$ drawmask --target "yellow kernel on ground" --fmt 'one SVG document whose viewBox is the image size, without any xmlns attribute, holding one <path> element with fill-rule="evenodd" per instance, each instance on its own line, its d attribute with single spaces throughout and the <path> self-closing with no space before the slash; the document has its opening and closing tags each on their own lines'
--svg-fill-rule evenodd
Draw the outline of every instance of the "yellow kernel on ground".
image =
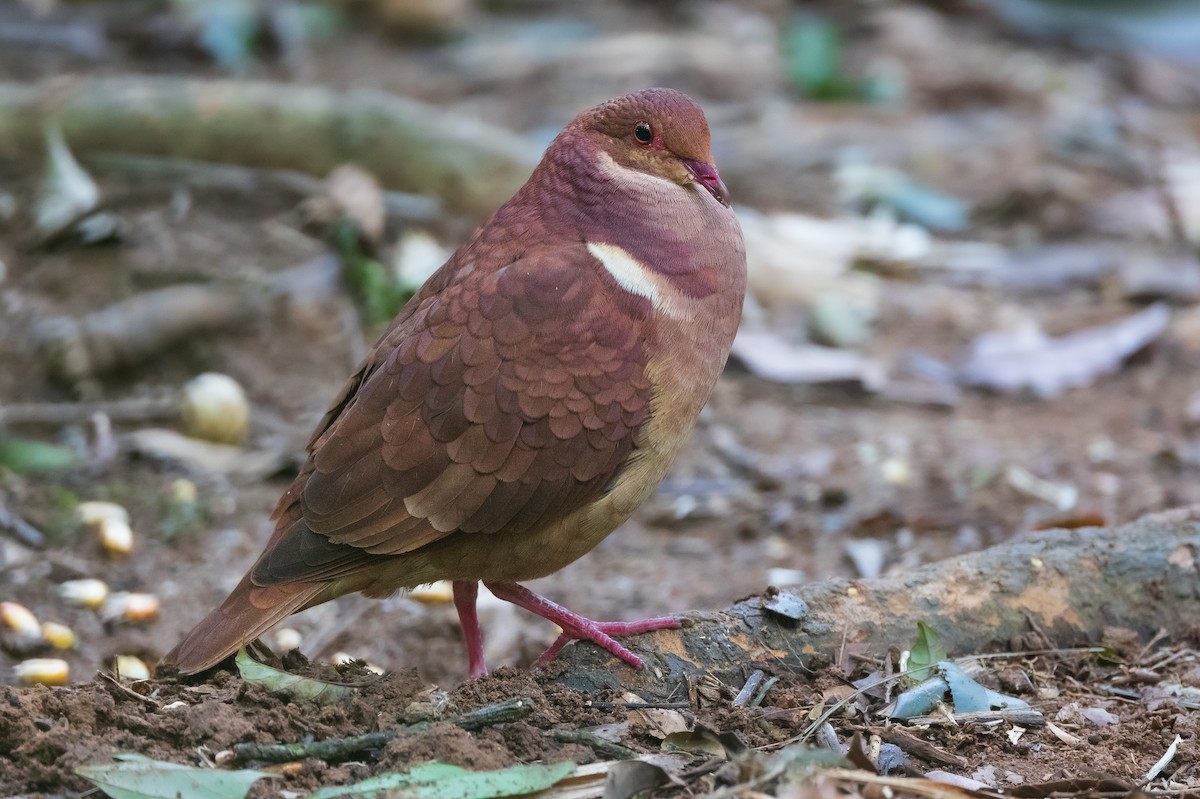
<svg viewBox="0 0 1200 799">
<path fill-rule="evenodd" d="M 19 682 L 28 685 L 38 684 L 55 686 L 68 684 L 69 678 L 69 666 L 65 660 L 50 658 L 37 658 L 27 660 L 17 664 L 14 668 L 14 674 Z"/>
<path fill-rule="evenodd" d="M 136 681 L 150 679 L 150 670 L 146 663 L 136 656 L 128 655 L 118 655 L 115 659 L 115 670 L 118 677 L 122 680 Z"/>
<path fill-rule="evenodd" d="M 451 581 L 444 580 L 416 587 L 409 591 L 408 596 L 412 599 L 426 605 L 446 604 L 453 600 L 453 586 Z"/>
<path fill-rule="evenodd" d="M 40 637 L 42 630 L 41 626 L 34 614 L 26 607 L 18 603 L 10 601 L 0 602 L 0 618 L 6 626 L 21 637 Z"/>
<path fill-rule="evenodd" d="M 66 581 L 60 584 L 57 589 L 60 596 L 65 601 L 74 605 L 95 608 L 100 607 L 109 595 L 109 588 L 102 580 L 90 578 Z"/>
<path fill-rule="evenodd" d="M 77 639 L 72 629 L 64 624 L 53 622 L 46 622 L 41 625 L 41 635 L 43 639 L 56 649 L 65 650 L 74 648 L 77 643 Z"/>
<path fill-rule="evenodd" d="M 178 505 L 195 503 L 198 498 L 198 491 L 196 485 L 192 481 L 185 478 L 181 478 L 173 481 L 170 487 L 170 493 L 172 502 Z"/>
<path fill-rule="evenodd" d="M 134 539 L 133 531 L 127 521 L 115 518 L 107 518 L 100 522 L 97 527 L 102 545 L 108 554 L 118 556 L 128 556 L 133 549 Z"/>
<path fill-rule="evenodd" d="M 242 387 L 232 377 L 217 373 L 204 373 L 192 379 L 182 388 L 181 413 L 185 433 L 189 436 L 222 444 L 239 445 L 245 440 L 249 425 L 250 407 Z"/>
<path fill-rule="evenodd" d="M 293 628 L 285 627 L 276 631 L 274 638 L 277 649 L 283 652 L 289 652 L 300 647 L 302 642 L 302 637 L 301 633 Z"/>
<path fill-rule="evenodd" d="M 101 614 L 106 620 L 133 623 L 142 623 L 152 620 L 157 617 L 160 604 L 159 599 L 151 594 L 131 592 L 119 592 L 110 595 L 101 608 Z"/>
<path fill-rule="evenodd" d="M 124 507 L 115 503 L 103 501 L 86 501 L 78 504 L 75 509 L 76 515 L 82 522 L 88 525 L 99 525 L 103 520 L 113 518 L 121 520 L 128 524 L 130 520 L 128 512 Z"/>
</svg>

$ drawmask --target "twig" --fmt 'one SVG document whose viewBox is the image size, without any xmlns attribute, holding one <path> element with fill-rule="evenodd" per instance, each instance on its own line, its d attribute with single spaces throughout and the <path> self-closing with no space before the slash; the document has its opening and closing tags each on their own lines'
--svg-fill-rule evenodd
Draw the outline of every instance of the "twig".
<svg viewBox="0 0 1200 799">
<path fill-rule="evenodd" d="M 780 679 L 778 676 L 773 676 L 764 682 L 750 703 L 749 707 L 759 707 L 764 700 L 768 692 Z"/>
<path fill-rule="evenodd" d="M 618 703 L 603 701 L 588 701 L 589 706 L 599 709 L 605 710 L 620 709 L 629 710 L 652 709 L 686 709 L 691 707 L 691 701 L 641 702 Z"/>
<path fill-rule="evenodd" d="M 907 753 L 917 756 L 928 762 L 940 765 L 961 768 L 965 768 L 970 764 L 967 758 L 947 752 L 929 742 L 923 740 L 895 726 L 888 726 L 880 728 L 872 728 L 871 732 L 877 734 L 885 741 L 895 745 Z"/>
<path fill-rule="evenodd" d="M 766 676 L 765 672 L 760 669 L 756 669 L 750 676 L 743 687 L 738 693 L 731 704 L 737 706 L 744 706 L 749 702 Z"/>
<path fill-rule="evenodd" d="M 430 722 L 422 722 L 401 729 L 375 732 L 351 737 L 323 739 L 318 741 L 263 745 L 251 742 L 237 744 L 233 747 L 234 759 L 238 761 L 287 762 L 313 757 L 323 760 L 335 760 L 344 759 L 357 752 L 381 748 L 393 739 L 423 732 L 434 725 Z M 499 703 L 483 707 L 448 721 L 468 731 L 477 731 L 486 727 L 523 719 L 533 711 L 533 700 L 527 697 L 515 697 Z"/>
<path fill-rule="evenodd" d="M 260 744 L 253 742 L 235 743 L 233 750 L 236 760 L 241 762 L 254 761 L 269 763 L 279 763 L 303 760 L 310 757 L 325 761 L 343 760 L 357 753 L 374 749 L 381 749 L 391 740 L 404 734 L 404 730 L 368 733 L 356 736 L 326 739 L 304 743 L 272 744 Z"/>
<path fill-rule="evenodd" d="M 638 753 L 632 749 L 602 738 L 594 733 L 581 730 L 558 729 L 553 731 L 553 739 L 560 743 L 577 743 L 587 745 L 602 757 L 619 760 L 629 760 L 637 757 Z"/>
<path fill-rule="evenodd" d="M 454 724 L 470 732 L 477 731 L 486 727 L 519 720 L 529 716 L 533 710 L 533 700 L 526 697 L 515 697 L 503 702 L 483 707 L 452 720 Z"/>
<path fill-rule="evenodd" d="M 161 708 L 161 703 L 151 697 L 140 694 L 120 682 L 117 678 L 106 672 L 101 671 L 97 673 L 98 677 L 128 696 L 156 708 Z"/>
<path fill-rule="evenodd" d="M 914 717 L 906 720 L 911 725 L 962 725 L 972 723 L 986 723 L 998 721 L 1006 721 L 1026 727 L 1036 727 L 1044 725 L 1045 719 L 1042 713 L 1036 709 L 1019 708 L 1009 709 L 954 713 L 948 713 L 944 715 L 930 715 Z"/>
<path fill-rule="evenodd" d="M 58 425 L 87 422 L 97 413 L 102 413 L 114 421 L 141 421 L 176 417 L 179 412 L 179 400 L 172 396 L 127 398 L 119 400 L 72 403 L 25 403 L 0 406 L 0 424 L 13 425 L 31 424 Z"/>
<path fill-rule="evenodd" d="M 80 318 L 58 317 L 41 320 L 34 328 L 34 337 L 53 374 L 69 382 L 81 381 L 121 366 L 133 364 L 179 341 L 206 331 L 225 330 L 234 325 L 249 322 L 265 304 L 265 295 L 249 287 L 190 285 L 179 285 L 142 293 Z"/>
<path fill-rule="evenodd" d="M 39 549 L 45 546 L 45 537 L 43 533 L 8 509 L 4 503 L 0 501 L 0 530 L 8 533 L 26 546 Z"/>
<path fill-rule="evenodd" d="M 86 160 L 106 172 L 186 185 L 189 190 L 206 190 L 245 194 L 260 194 L 264 189 L 275 190 L 296 200 L 320 194 L 325 188 L 325 182 L 319 178 L 290 169 L 263 169 L 182 158 L 147 156 L 105 152 L 94 154 Z M 383 192 L 385 208 L 389 216 L 406 221 L 427 221 L 439 218 L 443 214 L 442 203 L 435 197 L 395 191 Z"/>
<path fill-rule="evenodd" d="M 53 20 L 22 20 L 6 18 L 0 28 L 0 44 L 4 49 L 22 47 L 44 51 L 50 49 L 59 50 L 90 60 L 103 60 L 108 53 L 108 40 L 105 32 L 98 25 L 84 21 L 72 22 Z"/>
</svg>

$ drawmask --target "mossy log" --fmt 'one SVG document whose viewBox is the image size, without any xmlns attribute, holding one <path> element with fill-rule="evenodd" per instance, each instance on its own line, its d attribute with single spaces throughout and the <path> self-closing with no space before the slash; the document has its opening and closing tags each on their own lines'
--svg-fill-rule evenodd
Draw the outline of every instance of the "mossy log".
<svg viewBox="0 0 1200 799">
<path fill-rule="evenodd" d="M 386 188 L 441 197 L 450 210 L 477 219 L 491 212 L 523 183 L 541 155 L 536 147 L 508 130 L 412 100 L 368 89 L 344 91 L 322 87 L 233 80 L 210 80 L 165 76 L 122 76 L 56 80 L 38 84 L 0 83 L 0 158 L 40 159 L 43 123 L 50 113 L 56 116 L 72 149 L 79 156 L 102 151 L 168 156 L 262 168 L 293 169 L 323 177 L 340 163 L 355 162 L 374 174 Z"/>
<path fill-rule="evenodd" d="M 1145 640 L 1160 632 L 1176 639 L 1196 634 L 1200 613 L 1200 506 L 1152 515 L 1122 527 L 1044 532 L 901 574 L 870 581 L 833 580 L 786 588 L 790 617 L 768 609 L 772 594 L 749 598 L 724 611 L 688 613 L 690 625 L 626 640 L 646 660 L 646 671 L 634 671 L 591 644 L 572 644 L 561 654 L 563 683 L 582 690 L 619 689 L 633 691 L 650 702 L 688 697 L 688 683 L 708 673 L 737 688 L 755 667 L 778 673 L 801 671 L 816 657 L 836 658 L 843 644 L 865 644 L 872 653 L 883 654 L 892 644 L 905 649 L 914 639 L 918 620 L 932 626 L 951 657 L 1008 650 L 1027 632 L 1043 633 L 1052 647 L 1070 647 L 1099 644 L 1107 627 L 1134 630 Z"/>
</svg>

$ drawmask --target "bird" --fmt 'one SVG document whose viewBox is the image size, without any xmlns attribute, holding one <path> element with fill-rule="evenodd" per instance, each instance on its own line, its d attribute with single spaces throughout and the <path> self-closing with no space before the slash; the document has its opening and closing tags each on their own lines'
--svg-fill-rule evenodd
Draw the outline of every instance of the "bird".
<svg viewBox="0 0 1200 799">
<path fill-rule="evenodd" d="M 231 593 L 162 659 L 186 676 L 210 669 L 292 613 L 356 591 L 375 598 L 436 581 L 451 581 L 472 680 L 488 673 L 475 605 L 480 582 L 496 596 L 556 623 L 562 634 L 534 665 L 548 664 L 571 640 L 590 640 L 638 670 L 644 662 L 616 638 L 681 625 L 676 615 L 631 622 L 594 622 L 519 584 L 553 573 L 587 553 L 633 514 L 664 477 L 713 391 L 738 330 L 746 284 L 745 247 L 740 227 L 712 156 L 709 125 L 698 103 L 677 90 L 654 87 L 612 99 L 579 114 L 554 138 L 526 183 L 473 233 L 406 303 L 335 398 L 308 443 L 307 459 L 273 511 L 274 530 L 263 551 Z"/>
</svg>

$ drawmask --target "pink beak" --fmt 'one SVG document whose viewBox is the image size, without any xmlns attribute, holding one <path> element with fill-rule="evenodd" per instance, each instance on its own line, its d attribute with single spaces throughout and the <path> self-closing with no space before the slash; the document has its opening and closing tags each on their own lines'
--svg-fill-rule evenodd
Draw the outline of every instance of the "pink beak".
<svg viewBox="0 0 1200 799">
<path fill-rule="evenodd" d="M 714 166 L 706 162 L 688 159 L 682 159 L 683 163 L 695 180 L 713 195 L 719 202 L 728 207 L 730 206 L 728 190 Z"/>
</svg>

